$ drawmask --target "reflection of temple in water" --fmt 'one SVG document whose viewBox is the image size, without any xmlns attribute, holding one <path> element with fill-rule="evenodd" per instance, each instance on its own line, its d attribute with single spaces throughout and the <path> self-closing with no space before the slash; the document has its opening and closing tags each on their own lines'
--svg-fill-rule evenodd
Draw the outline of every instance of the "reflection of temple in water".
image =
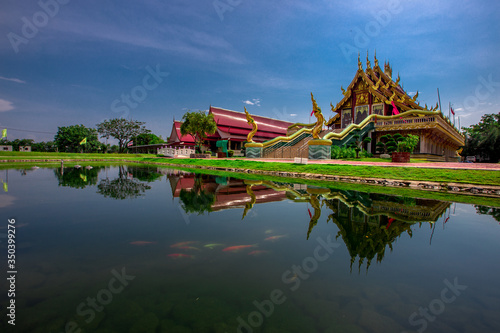
<svg viewBox="0 0 500 333">
<path fill-rule="evenodd" d="M 393 243 L 404 233 L 413 236 L 411 227 L 417 223 L 421 226 L 425 223 L 431 227 L 441 217 L 451 204 L 444 201 L 340 190 L 303 185 L 294 185 L 269 181 L 256 181 L 197 174 L 177 173 L 167 175 L 171 186 L 173 197 L 182 197 L 182 191 L 213 194 L 214 198 L 209 204 L 211 211 L 215 211 L 232 208 L 243 208 L 243 219 L 255 204 L 286 200 L 308 203 L 312 207 L 308 211 L 310 219 L 307 234 L 308 239 L 321 216 L 322 212 L 328 212 L 327 222 L 333 222 L 339 229 L 337 236 L 342 238 L 351 256 L 351 270 L 354 263 L 358 260 L 359 270 L 365 261 L 367 270 L 375 256 L 378 263 L 384 258 L 386 248 L 392 249 Z M 199 212 L 203 211 L 201 206 Z"/>
<path fill-rule="evenodd" d="M 366 270 L 370 265 L 372 260 L 376 257 L 377 262 L 382 262 L 387 246 L 392 252 L 392 243 L 404 233 L 412 236 L 411 226 L 417 223 L 427 222 L 430 226 L 439 219 L 452 203 L 442 201 L 374 194 L 345 191 L 330 195 L 336 198 L 324 200 L 326 204 L 332 211 L 327 220 L 336 224 L 339 229 L 337 238 L 341 237 L 346 245 L 351 257 L 351 268 L 358 257 L 358 270 L 366 259 Z"/>
<path fill-rule="evenodd" d="M 233 208 L 251 208 L 250 205 L 271 202 L 282 201 L 286 199 L 286 192 L 281 192 L 260 184 L 248 184 L 252 182 L 228 177 L 222 177 L 198 174 L 180 173 L 167 175 L 171 188 L 173 197 L 180 197 L 181 190 L 190 191 L 199 186 L 201 190 L 215 195 L 215 200 L 211 206 L 211 211 L 216 211 Z"/>
</svg>

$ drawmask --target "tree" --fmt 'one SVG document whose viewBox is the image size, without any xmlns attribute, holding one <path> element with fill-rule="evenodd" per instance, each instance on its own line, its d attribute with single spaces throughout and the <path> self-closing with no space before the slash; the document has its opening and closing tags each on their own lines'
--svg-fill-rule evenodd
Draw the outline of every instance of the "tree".
<svg viewBox="0 0 500 333">
<path fill-rule="evenodd" d="M 34 140 L 30 139 L 14 139 L 16 140 L 8 141 L 3 141 L 2 144 L 5 145 L 11 145 L 13 149 L 13 151 L 18 151 L 20 146 L 31 146 L 34 144 Z"/>
<path fill-rule="evenodd" d="M 56 143 L 54 141 L 42 142 L 44 141 L 40 142 L 34 143 L 30 146 L 32 147 L 32 151 L 41 152 L 55 152 L 57 149 Z"/>
<path fill-rule="evenodd" d="M 142 134 L 151 132 L 143 126 L 146 123 L 142 122 L 133 120 L 129 120 L 122 118 L 114 118 L 116 119 L 106 120 L 101 123 L 97 124 L 97 130 L 101 136 L 108 139 L 110 136 L 118 140 L 119 144 L 119 152 L 123 152 L 127 144 L 132 138 Z"/>
<path fill-rule="evenodd" d="M 356 158 L 359 158 L 359 153 L 362 149 L 363 144 L 368 143 L 369 143 L 373 140 L 371 138 L 367 136 L 362 140 L 361 141 L 361 137 L 359 134 L 359 133 L 360 130 L 358 128 L 353 136 L 353 138 L 356 140 L 350 144 L 349 147 L 353 148 L 355 150 L 356 154 Z"/>
<path fill-rule="evenodd" d="M 60 152 L 68 152 L 97 151 L 101 144 L 98 140 L 98 135 L 96 130 L 92 128 L 88 128 L 83 125 L 71 125 L 73 126 L 62 127 L 58 127 L 58 131 L 54 138 L 54 141 Z M 80 143 L 86 138 L 86 144 L 80 144 Z"/>
<path fill-rule="evenodd" d="M 494 163 L 498 162 L 500 159 L 500 113 L 496 114 L 487 114 L 483 115 L 480 122 L 467 128 L 462 127 L 466 135 L 465 145 L 461 154 L 463 156 L 479 156 Z"/>
<path fill-rule="evenodd" d="M 184 114 L 183 118 L 183 122 L 180 129 L 182 135 L 186 135 L 188 134 L 193 136 L 195 140 L 195 147 L 198 146 L 201 152 L 201 145 L 204 139 L 209 135 L 215 133 L 217 129 L 217 125 L 212 114 L 201 111 L 196 112 L 188 112 Z"/>
<path fill-rule="evenodd" d="M 162 136 L 159 137 L 152 133 L 144 133 L 139 135 L 132 138 L 134 145 L 149 145 L 153 144 L 164 143 L 165 141 L 160 137 Z"/>
<path fill-rule="evenodd" d="M 416 135 L 408 134 L 404 139 L 397 143 L 397 152 L 405 152 L 412 153 L 418 144 L 419 142 L 419 137 Z"/>
<path fill-rule="evenodd" d="M 381 137 L 380 136 L 380 140 L 376 145 L 376 150 L 381 153 L 386 154 L 390 154 L 395 151 L 397 150 L 397 146 L 398 142 L 400 142 L 405 139 L 404 138 L 401 134 L 397 133 L 393 135 L 387 134 Z"/>
</svg>

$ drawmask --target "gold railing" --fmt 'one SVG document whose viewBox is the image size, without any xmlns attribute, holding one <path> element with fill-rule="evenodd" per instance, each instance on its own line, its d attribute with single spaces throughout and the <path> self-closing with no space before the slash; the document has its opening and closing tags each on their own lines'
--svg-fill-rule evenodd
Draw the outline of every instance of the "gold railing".
<svg viewBox="0 0 500 333">
<path fill-rule="evenodd" d="M 406 117 L 403 119 L 378 119 L 375 123 L 375 128 L 381 129 L 385 127 L 396 126 L 402 126 L 416 124 L 422 124 L 437 123 L 442 127 L 459 142 L 464 143 L 464 137 L 451 123 L 440 116 L 436 115 L 431 116 L 415 117 Z"/>
</svg>

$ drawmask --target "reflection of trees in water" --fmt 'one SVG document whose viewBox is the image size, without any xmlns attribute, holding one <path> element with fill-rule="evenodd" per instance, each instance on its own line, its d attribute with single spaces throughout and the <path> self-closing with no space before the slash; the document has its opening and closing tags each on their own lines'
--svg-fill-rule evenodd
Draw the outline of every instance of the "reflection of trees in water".
<svg viewBox="0 0 500 333">
<path fill-rule="evenodd" d="M 474 205 L 475 208 L 477 213 L 480 214 L 487 215 L 491 215 L 496 221 L 500 222 L 500 208 L 491 207 L 487 206 L 478 205 Z"/>
<path fill-rule="evenodd" d="M 203 188 L 203 174 L 194 174 L 194 185 L 192 189 L 188 191 L 184 189 L 181 189 L 179 197 L 182 202 L 182 206 L 186 213 L 198 213 L 198 215 L 204 214 L 205 212 L 209 213 L 213 210 L 211 208 L 215 201 L 215 193 L 210 193 Z"/>
<path fill-rule="evenodd" d="M 99 170 L 103 167 L 95 167 L 91 169 L 81 168 L 77 169 L 73 167 L 62 168 L 62 171 L 61 168 L 54 169 L 54 173 L 58 181 L 58 186 L 65 186 L 82 189 L 92 185 L 96 185 L 97 183 Z"/>
<path fill-rule="evenodd" d="M 119 171 L 118 178 L 111 180 L 107 178 L 101 180 L 97 187 L 98 188 L 97 193 L 101 194 L 106 197 L 110 197 L 116 199 L 120 199 L 135 198 L 143 195 L 144 191 L 151 189 L 151 186 L 138 180 L 139 178 L 146 179 L 156 179 L 156 176 L 148 176 L 147 173 L 153 173 L 154 171 L 147 168 L 119 166 Z M 134 174 L 140 176 L 135 178 Z"/>
</svg>

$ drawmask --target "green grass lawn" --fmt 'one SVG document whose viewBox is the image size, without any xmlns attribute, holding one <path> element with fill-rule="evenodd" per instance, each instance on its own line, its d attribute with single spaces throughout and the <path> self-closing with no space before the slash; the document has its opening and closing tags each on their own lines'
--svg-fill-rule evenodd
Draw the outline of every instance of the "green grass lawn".
<svg viewBox="0 0 500 333">
<path fill-rule="evenodd" d="M 3 159 L 120 159 L 136 157 L 151 157 L 151 155 L 145 154 L 109 154 L 87 153 L 67 153 L 45 152 L 0 152 L 0 160 Z"/>
<path fill-rule="evenodd" d="M 0 160 L 33 159 L 61 159 L 65 160 L 82 159 L 125 160 L 129 161 L 162 163 L 168 165 L 179 165 L 206 166 L 273 171 L 310 173 L 352 177 L 374 178 L 421 181 L 433 181 L 443 183 L 459 183 L 483 185 L 500 185 L 500 172 L 487 170 L 462 170 L 440 169 L 393 166 L 375 166 L 312 164 L 304 165 L 282 162 L 261 162 L 238 158 L 223 160 L 213 158 L 209 159 L 175 159 L 159 158 L 153 155 L 143 154 L 94 154 L 60 153 L 18 152 L 0 152 Z M 368 160 L 374 162 L 373 158 Z"/>
</svg>

